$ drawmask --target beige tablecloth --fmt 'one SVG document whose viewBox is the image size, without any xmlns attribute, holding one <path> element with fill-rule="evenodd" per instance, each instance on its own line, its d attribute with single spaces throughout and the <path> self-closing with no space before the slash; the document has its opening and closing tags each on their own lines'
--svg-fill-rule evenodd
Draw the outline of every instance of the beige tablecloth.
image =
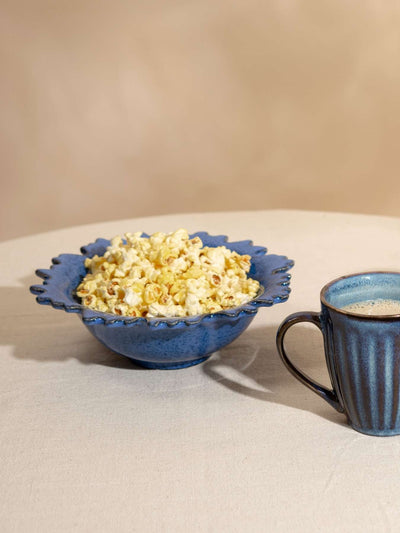
<svg viewBox="0 0 400 533">
<path fill-rule="evenodd" d="M 400 270 L 400 219 L 355 215 L 291 211 L 262 211 L 165 216 L 88 225 L 0 243 L 1 278 L 0 413 L 0 531 L 5 532 L 65 532 L 69 531 L 124 532 L 342 532 L 397 531 L 400 526 L 400 437 L 381 438 L 364 436 L 347 427 L 345 418 L 298 382 L 284 369 L 275 349 L 275 332 L 282 319 L 292 311 L 319 310 L 319 291 L 324 283 L 342 274 L 375 269 Z M 250 238 L 273 253 L 286 255 L 297 262 L 292 271 L 292 293 L 287 303 L 261 309 L 249 329 L 230 346 L 213 355 L 207 362 L 187 369 L 167 371 L 141 369 L 98 343 L 74 316 L 37 304 L 27 288 L 37 281 L 33 270 L 49 266 L 51 258 L 63 252 L 78 253 L 80 245 L 127 231 L 169 231 L 182 227 L 228 235 L 233 240 Z M 318 329 L 306 325 L 297 327 L 288 334 L 287 347 L 293 358 L 309 375 L 328 384 L 321 338 Z"/>
</svg>

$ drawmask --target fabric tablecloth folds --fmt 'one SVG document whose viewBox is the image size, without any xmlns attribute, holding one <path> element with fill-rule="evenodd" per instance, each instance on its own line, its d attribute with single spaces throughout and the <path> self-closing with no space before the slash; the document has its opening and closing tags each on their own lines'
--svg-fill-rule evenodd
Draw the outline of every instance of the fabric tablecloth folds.
<svg viewBox="0 0 400 533">
<path fill-rule="evenodd" d="M 362 435 L 349 427 L 345 418 L 290 376 L 276 352 L 275 338 L 278 326 L 286 315 L 301 310 L 320 311 L 319 290 L 326 282 L 341 275 L 370 270 L 400 270 L 400 251 L 395 245 L 400 235 L 400 219 L 360 215 L 276 210 L 268 211 L 174 215 L 126 220 L 76 227 L 1 243 L 0 421 L 2 430 L 0 440 L 0 520 L 2 532 L 136 531 L 145 532 L 265 531 L 284 532 L 395 531 L 400 519 L 399 437 L 382 438 Z M 285 303 L 260 310 L 250 326 L 240 337 L 199 365 L 179 370 L 147 370 L 133 364 L 130 360 L 111 351 L 91 336 L 76 316 L 37 305 L 28 287 L 37 282 L 34 269 L 48 265 L 59 253 L 78 253 L 80 245 L 126 232 L 172 231 L 179 228 L 225 235 L 234 240 L 250 239 L 273 254 L 282 254 L 294 260 L 290 298 Z M 284 341 L 294 363 L 315 380 L 329 386 L 321 335 L 316 326 L 303 324 L 292 328 Z"/>
</svg>

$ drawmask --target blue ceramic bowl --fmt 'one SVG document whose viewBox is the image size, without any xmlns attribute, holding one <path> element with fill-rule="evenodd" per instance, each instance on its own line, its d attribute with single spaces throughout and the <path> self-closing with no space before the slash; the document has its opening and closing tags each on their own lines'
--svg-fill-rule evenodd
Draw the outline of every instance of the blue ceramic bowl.
<svg viewBox="0 0 400 533">
<path fill-rule="evenodd" d="M 294 265 L 293 261 L 284 256 L 268 255 L 266 248 L 253 245 L 251 241 L 228 242 L 226 235 L 212 236 L 204 232 L 197 232 L 190 237 L 200 236 L 205 246 L 215 247 L 223 245 L 241 254 L 251 255 L 251 269 L 249 275 L 260 282 L 262 288 L 255 299 L 239 307 L 215 313 L 181 318 L 147 318 L 127 317 L 91 310 L 83 306 L 75 294 L 75 290 L 87 272 L 84 265 L 85 258 L 104 254 L 111 241 L 104 239 L 98 239 L 93 243 L 81 248 L 81 254 L 63 254 L 52 260 L 53 264 L 49 270 L 37 270 L 36 274 L 44 280 L 42 285 L 34 285 L 30 287 L 31 292 L 37 296 L 37 302 L 71 313 L 79 313 L 84 324 L 94 336 L 111 350 L 129 357 L 136 363 L 147 368 L 170 369 L 184 368 L 202 362 L 214 352 L 232 342 L 247 328 L 261 306 L 268 306 L 287 301 L 290 291 L 290 275 L 286 272 Z"/>
</svg>

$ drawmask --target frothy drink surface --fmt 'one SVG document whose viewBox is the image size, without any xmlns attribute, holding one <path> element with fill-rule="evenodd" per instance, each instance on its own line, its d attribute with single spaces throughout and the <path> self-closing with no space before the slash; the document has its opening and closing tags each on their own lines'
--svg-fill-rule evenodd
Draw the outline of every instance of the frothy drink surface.
<svg viewBox="0 0 400 533">
<path fill-rule="evenodd" d="M 342 307 L 343 310 L 359 314 L 368 315 L 395 315 L 400 314 L 400 301 L 396 300 L 386 299 L 377 299 L 371 300 L 358 302 Z"/>
</svg>

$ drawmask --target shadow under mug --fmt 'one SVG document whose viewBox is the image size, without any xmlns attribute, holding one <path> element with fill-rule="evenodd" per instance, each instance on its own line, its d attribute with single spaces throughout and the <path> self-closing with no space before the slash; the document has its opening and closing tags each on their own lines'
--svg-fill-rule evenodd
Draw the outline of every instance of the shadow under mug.
<svg viewBox="0 0 400 533">
<path fill-rule="evenodd" d="M 290 315 L 279 326 L 276 342 L 279 354 L 287 369 L 301 382 L 324 399 L 338 411 L 346 415 L 349 423 L 355 430 L 370 435 L 387 436 L 400 434 L 400 314 L 384 315 L 359 314 L 353 311 L 343 310 L 346 306 L 363 301 L 386 300 L 400 301 L 400 273 L 388 272 L 368 272 L 341 277 L 325 285 L 321 291 L 321 312 L 301 312 Z M 326 362 L 332 386 L 331 390 L 314 381 L 293 364 L 287 355 L 284 346 L 284 337 L 289 328 L 298 322 L 310 322 L 319 327 L 323 335 Z"/>
</svg>

